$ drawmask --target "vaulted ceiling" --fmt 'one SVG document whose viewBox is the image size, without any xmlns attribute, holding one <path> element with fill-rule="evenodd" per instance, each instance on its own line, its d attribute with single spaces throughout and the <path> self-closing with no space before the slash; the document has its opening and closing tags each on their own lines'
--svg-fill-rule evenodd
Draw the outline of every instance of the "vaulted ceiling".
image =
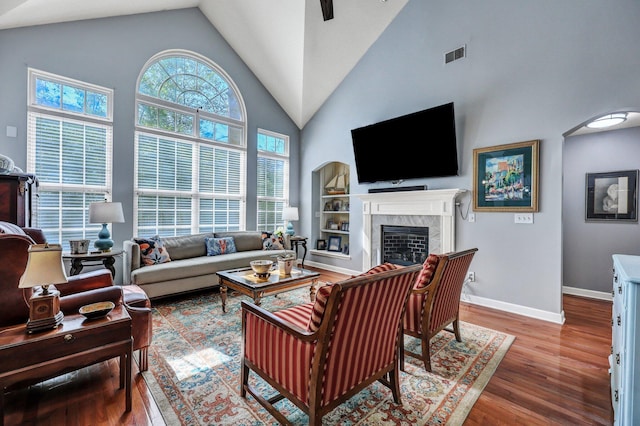
<svg viewBox="0 0 640 426">
<path fill-rule="evenodd" d="M 194 7 L 198 7 L 238 54 L 296 124 L 301 129 L 321 106 L 409 0 L 333 0 L 333 19 L 324 21 L 320 0 L 68 0 L 0 0 L 0 29 L 64 22 Z"/>
</svg>

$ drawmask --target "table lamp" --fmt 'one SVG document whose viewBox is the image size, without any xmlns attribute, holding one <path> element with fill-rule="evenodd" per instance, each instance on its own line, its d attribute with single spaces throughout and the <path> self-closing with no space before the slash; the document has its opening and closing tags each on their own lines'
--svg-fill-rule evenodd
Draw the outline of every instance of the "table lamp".
<svg viewBox="0 0 640 426">
<path fill-rule="evenodd" d="M 98 240 L 94 241 L 94 246 L 102 252 L 106 252 L 110 251 L 114 244 L 113 240 L 110 237 L 110 233 L 107 227 L 107 223 L 124 223 L 124 218 L 122 206 L 121 202 L 107 202 L 106 200 L 102 202 L 91 203 L 89 207 L 89 223 L 102 223 L 102 228 L 98 234 Z"/>
<path fill-rule="evenodd" d="M 288 221 L 287 226 L 286 233 L 292 237 L 295 233 L 292 223 L 292 221 L 296 221 L 299 220 L 298 209 L 297 207 L 284 207 L 282 215 L 283 220 Z"/>
<path fill-rule="evenodd" d="M 62 259 L 62 246 L 58 244 L 34 244 L 29 247 L 28 254 L 28 259 L 25 271 L 19 281 L 18 287 L 22 289 L 42 286 L 38 293 L 33 293 L 29 301 L 30 312 L 27 324 L 27 332 L 31 333 L 48 329 L 55 329 L 62 321 L 65 315 L 60 311 L 59 290 L 49 290 L 49 286 L 68 282 Z"/>
</svg>

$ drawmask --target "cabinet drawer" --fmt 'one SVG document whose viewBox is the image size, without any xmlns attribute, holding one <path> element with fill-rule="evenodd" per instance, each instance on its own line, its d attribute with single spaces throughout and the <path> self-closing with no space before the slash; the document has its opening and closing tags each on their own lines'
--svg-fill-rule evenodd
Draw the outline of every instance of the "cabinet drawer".
<svg viewBox="0 0 640 426">
<path fill-rule="evenodd" d="M 3 360 L 0 366 L 0 374 L 32 365 L 56 359 L 120 341 L 130 340 L 131 336 L 131 324 L 130 319 L 119 321 L 113 321 L 97 327 L 89 326 L 85 328 L 73 328 L 65 332 L 64 324 L 53 332 L 46 332 L 40 336 L 36 334 L 18 343 L 2 347 L 0 352 Z"/>
</svg>

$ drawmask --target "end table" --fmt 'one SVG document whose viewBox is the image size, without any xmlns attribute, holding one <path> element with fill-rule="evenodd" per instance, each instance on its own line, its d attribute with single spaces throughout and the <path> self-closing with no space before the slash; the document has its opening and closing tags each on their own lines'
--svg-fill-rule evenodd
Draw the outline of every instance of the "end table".
<svg viewBox="0 0 640 426">
<path fill-rule="evenodd" d="M 96 265 L 101 263 L 111 272 L 113 277 L 115 278 L 116 271 L 114 266 L 116 257 L 122 256 L 124 250 L 113 250 L 106 252 L 91 252 L 84 254 L 72 254 L 68 252 L 64 252 L 62 258 L 71 261 L 70 275 L 78 275 L 82 270 L 84 265 Z"/>
<path fill-rule="evenodd" d="M 294 249 L 296 253 L 296 257 L 298 257 L 298 247 L 301 245 L 303 248 L 303 253 L 301 265 L 302 269 L 304 266 L 304 262 L 307 252 L 307 242 L 308 238 L 307 237 L 299 236 L 291 236 L 290 239 L 292 249 Z"/>
</svg>

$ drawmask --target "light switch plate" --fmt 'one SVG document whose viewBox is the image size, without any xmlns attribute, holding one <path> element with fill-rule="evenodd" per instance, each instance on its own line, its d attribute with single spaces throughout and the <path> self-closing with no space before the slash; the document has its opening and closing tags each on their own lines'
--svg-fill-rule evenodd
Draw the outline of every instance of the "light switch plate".
<svg viewBox="0 0 640 426">
<path fill-rule="evenodd" d="M 514 216 L 514 222 L 517 224 L 532 224 L 533 222 L 533 213 L 515 213 Z"/>
</svg>

